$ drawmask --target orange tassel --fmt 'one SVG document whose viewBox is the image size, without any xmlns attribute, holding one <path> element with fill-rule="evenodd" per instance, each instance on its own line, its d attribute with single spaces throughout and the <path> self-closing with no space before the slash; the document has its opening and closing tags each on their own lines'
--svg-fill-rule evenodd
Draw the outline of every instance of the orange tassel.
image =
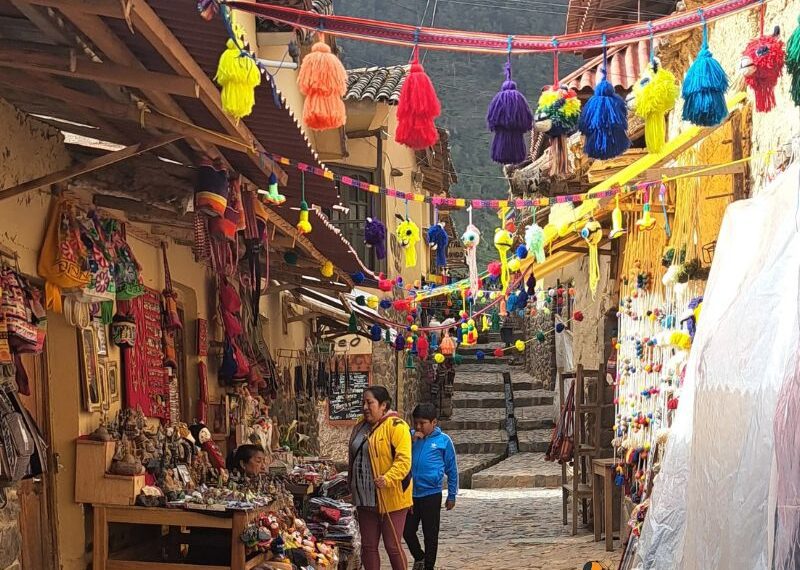
<svg viewBox="0 0 800 570">
<path fill-rule="evenodd" d="M 346 111 L 343 99 L 347 89 L 347 74 L 339 58 L 331 52 L 330 46 L 322 41 L 318 41 L 312 47 L 312 51 L 303 60 L 298 76 L 298 85 L 301 92 L 306 98 L 303 110 L 303 121 L 307 127 L 317 130 L 335 129 L 344 125 L 346 121 Z"/>
</svg>

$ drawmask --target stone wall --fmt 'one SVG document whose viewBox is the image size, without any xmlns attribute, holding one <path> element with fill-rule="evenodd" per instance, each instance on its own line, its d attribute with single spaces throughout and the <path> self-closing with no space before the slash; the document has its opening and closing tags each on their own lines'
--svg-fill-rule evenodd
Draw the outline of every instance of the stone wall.
<svg viewBox="0 0 800 570">
<path fill-rule="evenodd" d="M 0 509 L 0 570 L 19 570 L 21 567 L 19 562 L 21 547 L 21 537 L 18 522 L 20 507 L 19 500 L 15 489 L 11 488 L 6 490 L 6 494 L 8 503 L 4 508 Z"/>
</svg>

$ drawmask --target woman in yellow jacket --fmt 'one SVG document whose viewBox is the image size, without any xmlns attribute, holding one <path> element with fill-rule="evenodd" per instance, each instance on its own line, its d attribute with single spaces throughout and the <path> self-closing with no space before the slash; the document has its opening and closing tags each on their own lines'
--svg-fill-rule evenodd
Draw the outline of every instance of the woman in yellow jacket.
<svg viewBox="0 0 800 570">
<path fill-rule="evenodd" d="M 353 428 L 349 448 L 349 474 L 354 503 L 357 508 L 358 519 L 361 537 L 361 557 L 364 570 L 380 570 L 379 544 L 381 536 L 393 570 L 407 570 L 407 561 L 401 543 L 407 512 L 413 503 L 411 473 L 411 436 L 409 426 L 391 408 L 391 398 L 385 387 L 373 386 L 365 390 L 363 398 L 363 419 Z"/>
</svg>

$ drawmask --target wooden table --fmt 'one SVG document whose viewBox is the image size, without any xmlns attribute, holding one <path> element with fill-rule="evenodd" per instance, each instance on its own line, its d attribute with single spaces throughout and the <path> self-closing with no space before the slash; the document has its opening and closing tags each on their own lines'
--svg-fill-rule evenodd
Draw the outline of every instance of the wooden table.
<svg viewBox="0 0 800 570">
<path fill-rule="evenodd" d="M 248 511 L 235 511 L 210 515 L 199 511 L 165 508 L 152 508 L 133 506 L 118 506 L 93 504 L 94 515 L 93 544 L 93 570 L 250 570 L 265 561 L 262 553 L 247 561 L 245 547 L 240 537 L 247 524 L 248 519 L 273 509 L 269 506 Z M 231 566 L 202 565 L 109 559 L 109 523 L 121 523 L 135 525 L 149 525 L 208 528 L 230 530 L 231 540 Z"/>
<path fill-rule="evenodd" d="M 607 459 L 596 459 L 592 461 L 594 481 L 592 486 L 594 539 L 598 543 L 601 539 L 601 532 L 605 532 L 606 551 L 613 551 L 614 530 L 613 525 L 613 505 L 615 469 L 615 461 L 612 457 Z"/>
</svg>

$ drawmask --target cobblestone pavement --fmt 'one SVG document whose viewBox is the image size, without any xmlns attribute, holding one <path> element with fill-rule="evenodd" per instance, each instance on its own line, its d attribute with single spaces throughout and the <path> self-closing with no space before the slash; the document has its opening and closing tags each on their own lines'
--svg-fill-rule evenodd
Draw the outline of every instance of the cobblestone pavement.
<svg viewBox="0 0 800 570">
<path fill-rule="evenodd" d="M 561 521 L 561 490 L 543 489 L 480 489 L 462 491 L 454 511 L 443 511 L 442 515 L 437 570 L 570 570 L 581 569 L 587 561 L 596 561 L 605 563 L 614 570 L 621 554 L 619 543 L 615 552 L 606 553 L 603 542 L 593 543 L 593 537 L 587 529 L 582 529 L 578 536 L 572 537 Z M 382 568 L 391 568 L 384 552 Z"/>
</svg>

